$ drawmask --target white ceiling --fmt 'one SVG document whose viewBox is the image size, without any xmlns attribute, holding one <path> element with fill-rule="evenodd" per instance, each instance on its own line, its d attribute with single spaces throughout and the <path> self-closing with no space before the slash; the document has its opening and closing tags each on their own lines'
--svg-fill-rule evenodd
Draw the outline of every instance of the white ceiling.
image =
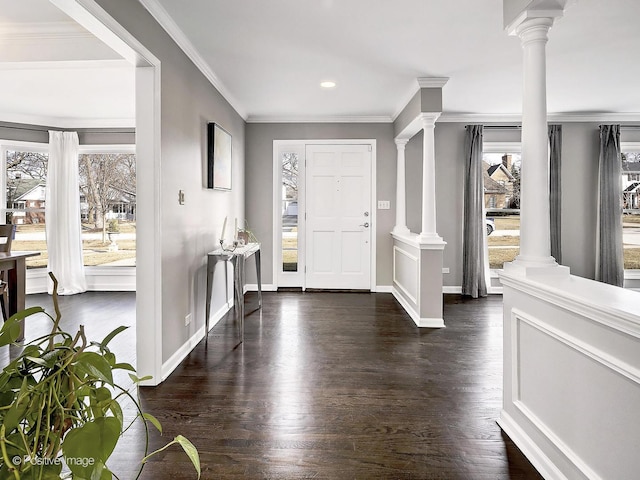
<svg viewBox="0 0 640 480">
<path fill-rule="evenodd" d="M 518 38 L 507 36 L 502 27 L 502 0 L 405 0 L 383 1 L 361 0 L 189 0 L 140 0 L 183 46 L 238 111 L 250 121 L 351 120 L 391 120 L 418 89 L 417 77 L 450 77 L 444 89 L 444 112 L 451 117 L 459 114 L 510 115 L 521 111 L 522 52 Z M 134 120 L 134 72 L 124 61 L 45 0 L 0 0 L 0 91 L 13 93 L 0 95 L 0 121 L 34 115 L 64 122 L 111 125 Z M 635 120 L 640 119 L 640 63 L 636 60 L 640 45 L 640 0 L 577 0 L 553 26 L 547 47 L 548 111 L 559 114 L 608 113 Z M 329 78 L 339 85 L 333 90 L 322 90 L 318 83 Z"/>
<path fill-rule="evenodd" d="M 60 127 L 118 127 L 135 126 L 135 69 L 108 47 L 72 20 L 47 0 L 0 0 L 0 93 L 0 121 L 36 124 Z"/>
</svg>

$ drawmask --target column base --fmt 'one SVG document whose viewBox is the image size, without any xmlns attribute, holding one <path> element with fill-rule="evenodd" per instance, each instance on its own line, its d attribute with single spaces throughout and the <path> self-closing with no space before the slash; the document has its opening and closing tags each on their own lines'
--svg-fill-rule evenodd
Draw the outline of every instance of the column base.
<svg viewBox="0 0 640 480">
<path fill-rule="evenodd" d="M 408 227 L 404 226 L 401 226 L 395 225 L 391 233 L 393 234 L 400 235 L 409 235 L 410 231 Z"/>
<path fill-rule="evenodd" d="M 418 237 L 418 241 L 423 244 L 443 244 L 445 243 L 442 237 L 441 237 L 436 233 L 426 233 L 422 232 Z"/>
<path fill-rule="evenodd" d="M 539 275 L 570 276 L 570 267 L 559 265 L 553 257 L 525 257 L 519 254 L 513 262 L 505 263 L 503 269 L 505 273 L 524 276 Z"/>
</svg>

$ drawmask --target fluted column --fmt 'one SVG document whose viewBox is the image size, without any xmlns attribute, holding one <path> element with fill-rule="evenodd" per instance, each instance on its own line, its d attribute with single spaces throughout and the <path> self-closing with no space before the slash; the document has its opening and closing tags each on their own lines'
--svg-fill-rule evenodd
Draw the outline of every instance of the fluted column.
<svg viewBox="0 0 640 480">
<path fill-rule="evenodd" d="M 436 225 L 436 203 L 435 180 L 435 122 L 440 114 L 438 113 L 423 113 L 421 117 L 423 129 L 423 177 L 422 200 L 422 230 L 420 234 L 420 242 L 442 242 L 442 238 L 437 234 Z"/>
<path fill-rule="evenodd" d="M 409 234 L 410 232 L 406 224 L 406 186 L 405 153 L 405 147 L 408 142 L 408 139 L 396 139 L 395 141 L 397 149 L 397 171 L 396 194 L 396 222 L 393 231 L 396 234 Z"/>
<path fill-rule="evenodd" d="M 524 72 L 522 126 L 521 201 L 520 208 L 520 254 L 512 264 L 523 267 L 545 267 L 557 265 L 550 252 L 550 241 L 549 170 L 546 93 L 546 45 L 548 38 L 548 32 L 553 23 L 553 18 L 532 18 L 524 21 L 516 28 L 516 34 L 520 37 L 523 49 L 524 61 Z"/>
</svg>

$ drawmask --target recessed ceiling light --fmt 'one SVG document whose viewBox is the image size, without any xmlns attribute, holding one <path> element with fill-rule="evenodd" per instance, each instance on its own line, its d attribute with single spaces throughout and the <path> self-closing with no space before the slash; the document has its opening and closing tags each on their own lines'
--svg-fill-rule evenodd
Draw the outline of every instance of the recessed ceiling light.
<svg viewBox="0 0 640 480">
<path fill-rule="evenodd" d="M 336 83 L 332 81 L 324 81 L 320 83 L 320 87 L 328 89 L 337 87 L 336 86 Z"/>
</svg>

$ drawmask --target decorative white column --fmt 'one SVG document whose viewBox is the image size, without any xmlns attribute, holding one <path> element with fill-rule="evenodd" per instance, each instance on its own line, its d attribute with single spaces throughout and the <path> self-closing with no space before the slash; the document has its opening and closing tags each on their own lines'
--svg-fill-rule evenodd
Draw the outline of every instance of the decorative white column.
<svg viewBox="0 0 640 480">
<path fill-rule="evenodd" d="M 393 230 L 393 234 L 408 235 L 410 232 L 406 224 L 406 190 L 405 155 L 405 147 L 408 142 L 408 139 L 396 139 L 395 141 L 397 149 L 397 171 L 396 194 L 396 222 Z"/>
<path fill-rule="evenodd" d="M 521 195 L 520 216 L 520 253 L 511 267 L 551 267 L 557 265 L 550 252 L 549 166 L 546 94 L 546 45 L 548 38 L 548 32 L 553 23 L 553 18 L 542 17 L 526 19 L 514 30 L 521 40 L 524 57 L 522 131 Z"/>
<path fill-rule="evenodd" d="M 421 118 L 423 129 L 423 177 L 422 200 L 422 230 L 420 234 L 420 242 L 429 243 L 443 243 L 442 238 L 437 234 L 436 225 L 436 203 L 435 180 L 435 122 L 441 113 L 422 113 Z"/>
</svg>

